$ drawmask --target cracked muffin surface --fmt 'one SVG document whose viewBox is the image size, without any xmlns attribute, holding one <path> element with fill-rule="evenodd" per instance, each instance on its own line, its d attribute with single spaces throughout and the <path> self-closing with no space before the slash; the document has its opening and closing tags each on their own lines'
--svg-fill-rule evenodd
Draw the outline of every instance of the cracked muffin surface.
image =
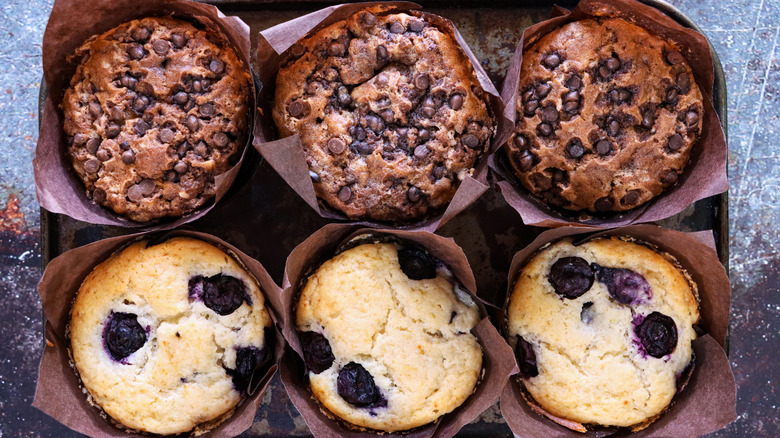
<svg viewBox="0 0 780 438">
<path fill-rule="evenodd" d="M 368 243 L 345 251 L 324 263 L 307 280 L 297 305 L 296 325 L 303 350 L 311 390 L 322 406 L 332 413 L 353 425 L 387 432 L 407 430 L 427 424 L 460 406 L 473 391 L 481 374 L 482 352 L 478 341 L 470 331 L 479 322 L 479 310 L 469 295 L 450 280 L 451 275 L 441 262 L 421 250 L 392 243 Z"/>
<path fill-rule="evenodd" d="M 570 23 L 543 37 L 523 54 L 517 102 L 517 120 L 515 131 L 506 146 L 509 161 L 523 186 L 549 205 L 575 211 L 586 210 L 591 212 L 624 211 L 644 204 L 667 188 L 676 184 L 689 160 L 691 150 L 702 130 L 702 97 L 691 69 L 675 44 L 653 35 L 640 27 L 620 19 L 588 20 Z"/>
<path fill-rule="evenodd" d="M 126 428 L 164 435 L 185 433 L 194 429 L 207 431 L 226 419 L 246 394 L 253 372 L 274 359 L 266 336 L 271 324 L 270 316 L 264 306 L 264 298 L 254 278 L 226 253 L 204 241 L 178 237 L 147 248 L 147 240 L 134 243 L 95 267 L 81 286 L 71 313 L 70 337 L 73 362 L 93 404 Z"/>
<path fill-rule="evenodd" d="M 251 92 L 249 73 L 225 38 L 208 29 L 198 29 L 186 21 L 157 17 L 131 21 L 87 41 L 74 55 L 80 62 L 62 101 L 69 155 L 76 173 L 85 185 L 88 196 L 96 203 L 134 221 L 145 222 L 165 217 L 178 217 L 195 210 L 215 197 L 215 176 L 225 172 L 235 164 L 246 141 Z"/>
<path fill-rule="evenodd" d="M 692 341 L 697 337 L 693 326 L 699 319 L 695 284 L 670 256 L 633 242 L 614 237 L 588 241 L 575 246 L 570 240 L 559 241 L 541 250 L 523 268 L 512 290 L 507 311 L 508 340 L 514 345 L 520 369 L 519 380 L 535 402 L 552 415 L 582 424 L 643 428 L 664 411 L 687 378 L 693 366 Z"/>
<path fill-rule="evenodd" d="M 291 48 L 292 60 L 283 65 L 277 76 L 273 117 L 282 137 L 299 134 L 317 196 L 329 206 L 346 214 L 349 218 L 388 221 L 410 221 L 441 210 L 449 203 L 461 181 L 472 172 L 477 159 L 488 149 L 495 130 L 495 121 L 488 108 L 486 94 L 478 82 L 473 66 L 449 32 L 434 25 L 425 13 L 383 13 L 379 7 L 359 12 L 347 19 L 329 26 Z"/>
</svg>

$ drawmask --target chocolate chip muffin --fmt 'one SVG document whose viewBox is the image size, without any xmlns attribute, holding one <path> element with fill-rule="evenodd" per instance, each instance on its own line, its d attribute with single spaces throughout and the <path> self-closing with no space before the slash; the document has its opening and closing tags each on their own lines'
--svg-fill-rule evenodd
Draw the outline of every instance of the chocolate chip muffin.
<svg viewBox="0 0 780 438">
<path fill-rule="evenodd" d="M 74 56 L 81 59 L 63 99 L 64 128 L 68 141 L 68 151 L 76 172 L 83 181 L 92 200 L 134 221 L 145 222 L 164 217 L 178 217 L 199 208 L 215 196 L 215 178 L 236 163 L 246 142 L 251 93 L 249 72 L 227 41 L 214 31 L 195 27 L 184 21 L 159 17 L 131 21 L 87 41 Z"/>
<path fill-rule="evenodd" d="M 508 336 L 515 349 L 520 369 L 520 381 L 534 401 L 552 415 L 572 422 L 589 425 L 630 427 L 636 430 L 645 427 L 664 411 L 687 378 L 693 366 L 692 341 L 697 337 L 693 327 L 699 318 L 695 284 L 671 256 L 626 239 L 613 237 L 599 239 L 576 245 L 570 240 L 563 240 L 543 248 L 523 268 L 511 293 L 508 305 Z"/>
<path fill-rule="evenodd" d="M 208 430 L 228 417 L 247 393 L 254 373 L 273 360 L 269 334 L 271 319 L 264 305 L 264 298 L 254 278 L 225 252 L 203 241 L 179 237 L 147 248 L 147 241 L 140 241 L 113 255 L 94 269 L 81 285 L 71 314 L 70 335 L 73 362 L 92 402 L 125 428 L 165 435 Z"/>
<path fill-rule="evenodd" d="M 479 343 L 470 331 L 479 321 L 479 310 L 469 294 L 460 289 L 445 266 L 422 249 L 392 243 L 365 243 L 342 252 L 319 267 L 307 280 L 297 304 L 296 325 L 304 355 L 311 391 L 325 409 L 354 426 L 390 432 L 407 430 L 430 423 L 461 405 L 473 391 L 481 373 L 482 353 Z"/>
<path fill-rule="evenodd" d="M 363 11 L 325 28 L 291 48 L 292 58 L 278 72 L 273 116 L 282 137 L 299 134 L 317 196 L 332 208 L 341 211 L 351 219 L 366 219 L 382 221 L 412 221 L 444 208 L 452 198 L 461 180 L 472 173 L 476 160 L 488 149 L 494 130 L 494 120 L 488 109 L 485 92 L 479 84 L 472 65 L 448 30 L 437 27 L 426 13 L 382 13 L 380 7 Z"/>
<path fill-rule="evenodd" d="M 695 82 L 691 69 L 675 44 L 621 19 L 587 20 L 570 23 L 542 38 L 523 54 L 518 96 L 516 129 L 507 145 L 509 161 L 525 188 L 551 205 L 570 210 L 587 210 L 592 212 L 625 211 L 641 205 L 676 183 L 685 166 L 702 127 L 702 96 Z"/>
</svg>

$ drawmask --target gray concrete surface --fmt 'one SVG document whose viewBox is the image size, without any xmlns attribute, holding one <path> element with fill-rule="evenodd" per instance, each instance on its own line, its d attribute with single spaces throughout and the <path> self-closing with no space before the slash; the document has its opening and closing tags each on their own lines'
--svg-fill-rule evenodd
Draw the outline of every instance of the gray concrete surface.
<svg viewBox="0 0 780 438">
<path fill-rule="evenodd" d="M 767 437 L 780 436 L 780 421 L 777 408 L 780 290 L 780 151 L 775 138 L 779 131 L 780 71 L 778 40 L 780 36 L 780 0 L 670 0 L 702 27 L 720 55 L 728 79 L 730 215 L 730 264 L 733 293 L 731 332 L 731 360 L 738 387 L 737 421 L 712 436 L 756 436 Z M 40 223 L 34 188 L 31 163 L 37 137 L 37 98 L 41 75 L 40 45 L 52 0 L 3 0 L 0 4 L 0 184 L 0 297 L 2 304 L 0 362 L 0 437 L 69 436 L 65 428 L 30 406 L 33 397 L 37 366 L 42 348 L 40 306 L 34 287 L 41 274 L 39 245 Z"/>
</svg>

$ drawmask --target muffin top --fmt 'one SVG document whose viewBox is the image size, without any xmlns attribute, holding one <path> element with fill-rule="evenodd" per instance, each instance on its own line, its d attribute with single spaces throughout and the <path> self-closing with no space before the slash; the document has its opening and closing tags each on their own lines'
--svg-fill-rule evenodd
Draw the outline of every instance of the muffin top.
<svg viewBox="0 0 780 438">
<path fill-rule="evenodd" d="M 461 405 L 473 391 L 481 373 L 482 353 L 479 343 L 470 331 L 479 321 L 479 311 L 469 294 L 454 284 L 447 268 L 425 251 L 392 243 L 366 243 L 344 251 L 321 265 L 307 280 L 297 304 L 296 325 L 304 354 L 311 390 L 322 406 L 338 417 L 356 426 L 390 432 L 406 430 L 430 423 Z"/>
<path fill-rule="evenodd" d="M 550 205 L 570 210 L 587 210 L 591 212 L 624 211 L 641 205 L 676 183 L 685 166 L 702 127 L 702 97 L 691 70 L 676 44 L 653 35 L 644 29 L 620 19 L 588 20 L 569 23 L 545 36 L 524 52 L 517 101 L 517 122 L 515 131 L 507 145 L 509 160 L 523 186 Z"/>
<path fill-rule="evenodd" d="M 238 159 L 246 141 L 251 94 L 249 73 L 225 38 L 210 30 L 197 28 L 187 22 L 169 18 L 156 17 L 131 21 L 87 41 L 74 55 L 80 62 L 62 101 L 69 154 L 75 171 L 85 184 L 88 195 L 96 202 L 131 220 L 145 222 L 164 217 L 178 217 L 199 208 L 215 196 L 215 176 L 227 171 Z"/>
<path fill-rule="evenodd" d="M 226 253 L 205 242 L 189 238 L 177 237 L 147 248 L 147 241 L 136 242 L 94 268 L 81 286 L 71 313 L 70 336 L 73 362 L 92 402 L 124 427 L 164 435 L 188 432 L 196 428 L 205 431 L 227 418 L 246 393 L 254 371 L 272 360 L 273 354 L 265 336 L 271 321 L 255 279 Z"/>
<path fill-rule="evenodd" d="M 411 221 L 441 209 L 450 201 L 462 179 L 471 174 L 476 161 L 488 148 L 494 131 L 494 120 L 487 107 L 486 95 L 479 83 L 472 65 L 448 30 L 435 26 L 425 13 L 384 13 L 376 8 L 357 13 L 347 19 L 329 26 L 292 47 L 292 60 L 283 65 L 277 76 L 273 116 L 282 137 L 299 134 L 317 196 L 329 206 L 346 214 L 349 218 L 385 221 Z"/>
<path fill-rule="evenodd" d="M 594 240 L 574 246 L 570 240 L 562 240 L 545 248 L 532 258 L 522 270 L 512 290 L 508 305 L 508 331 L 510 343 L 514 343 L 520 370 L 521 382 L 537 404 L 555 416 L 583 424 L 640 428 L 646 426 L 665 410 L 692 368 L 693 360 L 691 342 L 697 337 L 693 327 L 699 318 L 695 285 L 670 256 L 636 243 L 614 237 Z"/>
</svg>

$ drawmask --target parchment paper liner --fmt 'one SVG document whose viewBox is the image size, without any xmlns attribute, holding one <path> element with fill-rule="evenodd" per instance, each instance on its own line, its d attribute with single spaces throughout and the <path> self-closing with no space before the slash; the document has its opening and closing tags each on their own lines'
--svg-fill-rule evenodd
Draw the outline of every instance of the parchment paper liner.
<svg viewBox="0 0 780 438">
<path fill-rule="evenodd" d="M 631 436 L 697 437 L 720 429 L 735 419 L 736 389 L 726 352 L 730 299 L 730 285 L 724 269 L 718 259 L 711 231 L 687 233 L 666 229 L 652 225 L 634 225 L 595 233 L 591 236 L 629 236 L 652 244 L 674 256 L 698 285 L 701 319 L 699 325 L 707 334 L 694 340 L 695 366 L 691 378 L 684 390 L 675 396 L 669 409 L 647 428 Z M 583 434 L 569 430 L 534 412 L 523 399 L 517 377 L 512 377 L 502 393 L 501 402 L 501 413 L 517 437 L 562 437 L 605 436 L 604 432 L 590 432 Z M 510 293 L 521 269 L 537 250 L 547 243 L 573 235 L 576 242 L 586 238 L 595 230 L 585 227 L 562 227 L 544 232 L 528 246 L 513 257 L 508 277 Z"/>
<path fill-rule="evenodd" d="M 33 405 L 71 429 L 92 437 L 159 436 L 148 434 L 129 434 L 115 427 L 106 419 L 101 416 L 102 412 L 88 403 L 87 398 L 74 371 L 69 364 L 68 345 L 65 335 L 73 301 L 83 280 L 94 267 L 116 251 L 142 238 L 159 241 L 178 236 L 186 236 L 206 241 L 224 250 L 241 262 L 246 269 L 255 276 L 266 300 L 265 304 L 274 324 L 274 362 L 259 378 L 255 392 L 240 403 L 231 417 L 203 436 L 210 437 L 234 437 L 251 426 L 265 391 L 275 373 L 284 350 L 284 342 L 279 326 L 278 311 L 276 307 L 281 291 L 261 264 L 225 241 L 209 234 L 185 230 L 174 230 L 163 234 L 150 232 L 128 235 L 106 239 L 71 250 L 53 259 L 48 265 L 38 286 L 46 319 L 45 326 L 46 347 L 43 352 Z"/>
<path fill-rule="evenodd" d="M 284 336 L 289 345 L 280 363 L 281 378 L 291 400 L 299 411 L 315 437 L 347 437 L 376 436 L 376 432 L 361 432 L 347 429 L 341 422 L 328 417 L 311 394 L 305 374 L 302 353 L 296 332 L 294 312 L 299 286 L 309 269 L 330 258 L 340 244 L 355 236 L 364 234 L 394 236 L 402 240 L 413 242 L 425 248 L 447 265 L 461 283 L 473 296 L 485 315 L 483 304 L 476 296 L 476 282 L 466 257 L 461 248 L 451 239 L 421 231 L 407 231 L 364 228 L 354 224 L 329 224 L 317 231 L 293 250 L 288 258 L 284 275 L 282 300 L 278 305 Z M 479 339 L 483 352 L 483 376 L 472 395 L 458 408 L 449 414 L 442 416 L 439 421 L 404 433 L 383 433 L 382 436 L 429 437 L 450 437 L 496 402 L 510 375 L 516 368 L 512 351 L 486 315 L 471 332 Z"/>
<path fill-rule="evenodd" d="M 397 228 L 434 231 L 472 203 L 488 188 L 486 181 L 488 156 L 511 135 L 513 123 L 505 117 L 504 105 L 497 90 L 452 22 L 442 17 L 419 11 L 420 5 L 409 2 L 369 2 L 334 5 L 278 25 L 260 32 L 257 46 L 258 73 L 263 84 L 259 99 L 265 119 L 256 121 L 254 146 L 287 183 L 300 195 L 305 202 L 324 218 L 342 220 L 367 226 L 381 228 L 393 227 Z M 474 67 L 478 81 L 487 94 L 489 106 L 496 120 L 496 132 L 489 147 L 480 158 L 476 165 L 473 177 L 465 177 L 444 211 L 408 224 L 397 224 L 372 221 L 352 221 L 344 214 L 318 201 L 305 159 L 303 148 L 298 135 L 276 140 L 277 136 L 271 115 L 274 98 L 276 75 L 286 51 L 301 39 L 366 8 L 379 5 L 390 12 L 405 12 L 424 17 L 442 30 L 448 31 L 456 40 Z"/>
<path fill-rule="evenodd" d="M 568 224 L 576 224 L 605 228 L 660 220 L 679 213 L 695 201 L 724 192 L 729 188 L 726 173 L 728 148 L 723 130 L 713 106 L 713 86 L 714 80 L 713 63 L 710 46 L 703 35 L 691 29 L 684 27 L 657 9 L 633 0 L 582 0 L 570 14 L 564 9 L 556 7 L 553 11 L 553 18 L 528 27 L 519 42 L 503 86 L 502 96 L 506 104 L 504 116 L 514 123 L 516 119 L 516 106 L 523 48 L 528 48 L 544 36 L 570 22 L 595 17 L 617 17 L 633 22 L 655 34 L 676 42 L 692 69 L 696 81 L 703 95 L 703 123 L 700 137 L 692 149 L 690 161 L 675 186 L 667 188 L 664 192 L 647 203 L 629 211 L 601 217 L 585 212 L 582 219 L 579 212 L 567 212 L 561 209 L 553 209 L 529 193 L 517 180 L 506 158 L 503 147 L 489 158 L 490 169 L 499 176 L 497 184 L 506 201 L 520 214 L 524 224 L 547 227 L 556 227 Z"/>
<path fill-rule="evenodd" d="M 41 126 L 33 164 L 37 197 L 41 206 L 50 212 L 64 214 L 78 220 L 94 224 L 158 230 L 170 229 L 195 220 L 204 215 L 225 195 L 238 174 L 251 140 L 252 116 L 256 109 L 254 84 L 252 78 L 249 26 L 237 17 L 226 17 L 214 6 L 183 0 L 56 0 L 44 34 L 42 50 L 44 75 L 49 92 L 41 119 Z M 145 223 L 131 221 L 95 203 L 87 197 L 84 185 L 73 169 L 67 150 L 66 138 L 63 128 L 63 113 L 59 106 L 78 64 L 66 61 L 91 36 L 101 34 L 127 21 L 150 16 L 165 16 L 171 14 L 184 20 L 199 22 L 222 33 L 229 41 L 250 75 L 251 96 L 248 102 L 247 141 L 236 164 L 226 172 L 215 177 L 216 193 L 214 199 L 195 211 L 180 218 L 165 218 Z"/>
</svg>

